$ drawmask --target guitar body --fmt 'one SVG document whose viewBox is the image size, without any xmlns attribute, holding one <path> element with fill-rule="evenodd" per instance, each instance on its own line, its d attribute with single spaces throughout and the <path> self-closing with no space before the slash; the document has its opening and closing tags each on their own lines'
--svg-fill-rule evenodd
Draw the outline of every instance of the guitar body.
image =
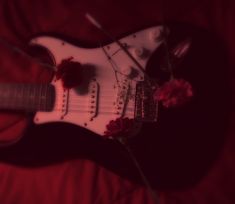
<svg viewBox="0 0 235 204">
<path fill-rule="evenodd" d="M 116 42 L 98 48 L 88 49 L 77 47 L 58 39 L 50 37 L 37 37 L 30 42 L 44 47 L 50 52 L 54 59 L 56 65 L 60 64 L 62 60 L 68 59 L 72 57 L 74 61 L 81 63 L 86 70 L 84 74 L 84 82 L 81 86 L 71 89 L 64 89 L 61 80 L 54 79 L 51 84 L 55 87 L 55 102 L 53 110 L 49 112 L 37 112 L 34 119 L 35 124 L 39 124 L 53 122 L 68 122 L 85 128 L 101 136 L 103 136 L 106 129 L 106 125 L 112 120 L 122 117 L 135 118 L 136 89 L 137 83 L 145 79 L 144 73 L 140 70 L 134 62 Z M 152 54 L 162 43 L 160 36 L 163 28 L 160 26 L 152 27 L 130 35 L 119 40 L 126 48 L 136 61 L 145 69 L 148 61 Z"/>
<path fill-rule="evenodd" d="M 40 83 L 44 82 L 49 83 L 55 88 L 55 103 L 50 111 L 37 111 L 33 120 L 36 124 L 55 123 L 52 125 L 45 125 L 41 127 L 33 127 L 22 142 L 11 148 L 0 148 L 3 161 L 14 164 L 36 166 L 46 165 L 63 160 L 78 158 L 88 158 L 123 176 L 134 177 L 135 170 L 126 154 L 115 142 L 100 139 L 97 135 L 104 136 L 104 132 L 109 121 L 122 117 L 134 118 L 136 114 L 136 85 L 145 80 L 145 76 L 136 65 L 119 46 L 116 42 L 98 48 L 90 49 L 78 47 L 56 38 L 48 37 L 39 37 L 32 40 L 32 44 L 40 45 L 48 50 L 56 66 L 60 65 L 61 61 L 73 57 L 74 61 L 80 62 L 86 70 L 83 77 L 83 82 L 80 86 L 67 90 L 63 88 L 61 80 L 48 79 L 46 75 L 42 76 L 39 71 L 35 73 L 22 69 L 8 79 L 6 74 L 1 74 L 1 83 Z M 159 107 L 159 120 L 155 123 L 143 123 L 137 137 L 129 141 L 131 147 L 151 181 L 161 186 L 187 186 L 204 177 L 211 165 L 217 160 L 227 134 L 227 126 L 231 111 L 231 101 L 227 69 L 227 58 L 222 45 L 207 32 L 195 29 L 172 26 L 168 37 L 169 54 L 188 38 L 192 39 L 193 44 L 185 59 L 177 61 L 173 59 L 175 77 L 185 79 L 191 83 L 195 94 L 193 100 L 181 107 L 166 109 Z M 165 81 L 170 74 L 164 70 L 166 58 L 164 47 L 161 40 L 161 25 L 143 30 L 118 40 L 127 44 L 127 49 L 150 76 L 157 79 L 160 83 Z M 18 141 L 23 134 L 30 120 L 23 112 L 4 111 L 0 115 L 0 143 L 4 145 Z M 34 65 L 28 64 L 31 69 L 45 70 Z M 8 58 L 9 63 L 16 60 L 14 55 Z M 18 62 L 19 66 L 12 66 L 16 72 L 22 63 Z M 10 71 L 9 67 L 2 66 L 1 70 Z M 36 76 L 41 76 L 40 80 Z M 70 123 L 75 125 L 65 125 Z M 134 48 L 143 48 L 139 50 Z"/>
</svg>

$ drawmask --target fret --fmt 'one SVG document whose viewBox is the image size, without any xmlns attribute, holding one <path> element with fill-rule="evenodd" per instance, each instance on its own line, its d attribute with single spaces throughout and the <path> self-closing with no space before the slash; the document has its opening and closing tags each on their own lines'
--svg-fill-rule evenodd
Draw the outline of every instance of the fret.
<svg viewBox="0 0 235 204">
<path fill-rule="evenodd" d="M 45 110 L 45 105 L 46 101 L 45 94 L 45 87 L 46 86 L 42 85 L 42 89 L 41 96 L 42 100 L 41 107 L 42 110 Z"/>
<path fill-rule="evenodd" d="M 5 101 L 6 95 L 5 97 L 6 93 L 6 89 L 3 85 L 0 89 L 1 95 L 0 96 L 0 100 L 2 104 L 3 107 L 5 105 Z"/>
<path fill-rule="evenodd" d="M 46 96 L 46 107 L 45 111 L 51 111 L 53 109 L 55 100 L 55 90 L 54 86 L 53 86 L 49 84 L 50 85 L 46 86 L 46 91 L 47 89 Z"/>
<path fill-rule="evenodd" d="M 10 101 L 9 99 L 10 105 L 11 107 L 15 106 L 15 105 L 17 102 L 15 96 L 16 92 L 15 88 L 16 90 L 16 86 L 12 85 L 10 91 L 11 89 L 10 93 L 11 92 L 10 96 L 11 94 Z"/>
<path fill-rule="evenodd" d="M 22 97 L 21 98 L 22 102 L 22 106 L 25 107 L 25 108 L 27 112 L 27 108 L 26 97 L 26 85 L 24 84 L 22 84 Z"/>
<path fill-rule="evenodd" d="M 29 89 L 28 94 L 29 98 L 28 96 L 29 100 L 28 98 L 29 102 L 28 110 L 30 111 L 34 109 L 34 105 L 33 101 L 34 103 L 34 98 L 32 94 L 33 93 L 32 88 L 33 90 L 33 86 L 28 86 L 28 91 Z"/>
<path fill-rule="evenodd" d="M 19 102 L 19 87 L 17 86 L 16 85 L 14 89 L 14 93 L 13 96 L 14 94 L 14 99 L 13 100 L 15 101 L 14 105 L 17 109 L 18 108 Z"/>
<path fill-rule="evenodd" d="M 47 105 L 48 99 L 47 94 L 48 90 L 48 86 L 45 86 L 45 99 L 44 106 L 44 110 L 47 110 Z"/>
<path fill-rule="evenodd" d="M 10 104 L 9 105 L 10 91 L 10 87 L 6 86 L 5 89 L 4 102 L 4 107 L 8 108 Z"/>
<path fill-rule="evenodd" d="M 18 90 L 17 101 L 17 107 L 16 105 L 17 109 L 19 109 L 23 108 L 24 104 L 23 99 L 22 101 L 23 95 L 23 84 L 20 85 L 16 87 L 18 87 L 17 90 L 18 88 L 17 92 Z"/>
<path fill-rule="evenodd" d="M 3 94 L 4 92 L 3 105 L 3 106 L 7 108 L 7 98 L 9 97 L 8 94 L 8 87 L 4 87 Z"/>
<path fill-rule="evenodd" d="M 31 109 L 34 109 L 36 106 L 37 101 L 36 96 L 36 86 L 31 86 L 31 101 L 32 99 L 31 104 Z"/>
<path fill-rule="evenodd" d="M 34 87 L 35 92 L 34 103 L 34 108 L 40 110 L 38 109 L 39 105 L 40 101 L 39 103 L 40 99 L 40 95 L 39 97 L 38 89 L 39 85 L 35 86 Z"/>
<path fill-rule="evenodd" d="M 41 95 L 42 92 L 42 85 L 43 84 L 39 85 L 39 91 L 38 93 L 40 100 L 41 98 L 42 93 Z M 37 101 L 39 102 L 38 109 L 41 110 L 41 105 L 42 107 L 41 103 L 42 105 L 42 100 Z"/>
<path fill-rule="evenodd" d="M 49 84 L 0 84 L 0 109 L 3 110 L 7 109 L 8 110 L 18 110 L 30 112 L 31 111 L 48 111 L 52 110 L 54 104 L 55 96 L 55 91 L 54 86 L 53 86 Z"/>
<path fill-rule="evenodd" d="M 29 87 L 31 86 L 27 86 L 27 84 L 24 85 L 25 89 L 25 97 L 24 97 L 26 105 L 26 111 L 27 111 L 31 110 L 29 108 L 30 104 L 29 91 Z"/>
</svg>

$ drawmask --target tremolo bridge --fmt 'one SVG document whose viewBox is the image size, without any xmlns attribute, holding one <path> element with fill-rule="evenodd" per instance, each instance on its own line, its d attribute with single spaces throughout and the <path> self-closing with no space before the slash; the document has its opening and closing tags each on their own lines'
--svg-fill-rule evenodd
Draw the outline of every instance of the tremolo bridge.
<svg viewBox="0 0 235 204">
<path fill-rule="evenodd" d="M 121 117 L 123 116 L 125 112 L 126 104 L 128 103 L 129 97 L 130 86 L 128 82 L 128 80 L 124 80 L 122 84 L 118 88 L 117 99 L 115 105 L 115 113 Z"/>
<path fill-rule="evenodd" d="M 140 121 L 147 122 L 155 122 L 157 121 L 158 109 L 158 103 L 154 100 L 153 95 L 155 89 L 155 85 L 153 82 L 147 81 L 141 81 L 137 83 L 136 87 L 136 91 L 135 110 L 135 119 Z"/>
</svg>

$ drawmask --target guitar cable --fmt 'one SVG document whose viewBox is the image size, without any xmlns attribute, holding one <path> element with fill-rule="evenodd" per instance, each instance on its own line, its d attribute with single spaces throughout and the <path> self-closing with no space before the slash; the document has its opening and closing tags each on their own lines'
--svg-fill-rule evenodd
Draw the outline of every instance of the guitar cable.
<svg viewBox="0 0 235 204">
<path fill-rule="evenodd" d="M 146 176 L 143 171 L 136 157 L 131 149 L 127 143 L 127 141 L 120 137 L 114 140 L 116 141 L 124 147 L 129 156 L 137 170 L 139 174 L 142 181 L 146 187 L 152 199 L 155 204 L 160 204 L 160 198 L 156 191 L 154 190 Z M 131 54 L 121 42 L 117 39 L 112 36 L 107 30 L 103 28 L 99 22 L 91 15 L 88 13 L 86 13 L 85 16 L 88 20 L 92 24 L 101 31 L 109 38 L 118 44 L 120 47 L 127 55 L 137 66 L 142 73 L 144 74 L 145 78 L 147 78 L 147 83 L 151 84 L 151 80 L 145 70 L 139 63 Z M 165 28 L 163 25 L 163 30 L 164 32 Z M 168 66 L 170 66 L 170 62 L 169 60 Z M 167 59 L 169 56 L 168 54 Z M 164 45 L 167 46 L 167 45 L 168 44 Z"/>
<path fill-rule="evenodd" d="M 144 75 L 147 80 L 150 86 L 150 78 L 143 67 L 142 66 L 132 55 L 125 46 L 126 45 L 124 45 L 120 42 L 121 41 L 115 38 L 108 32 L 106 31 L 108 30 L 104 29 L 101 25 L 93 16 L 88 13 L 86 13 L 85 16 L 91 24 L 92 24 L 101 31 L 104 32 L 102 33 L 108 37 L 108 38 L 117 43 L 117 44 L 125 53 L 136 65 L 138 68 Z"/>
<path fill-rule="evenodd" d="M 130 147 L 127 143 L 127 142 L 121 139 L 116 139 L 117 142 L 122 145 L 128 154 L 129 158 L 131 159 L 139 174 L 142 181 L 146 187 L 146 188 L 150 195 L 152 199 L 155 204 L 160 204 L 160 198 L 156 191 L 155 191 L 151 185 L 149 180 L 147 178 L 142 169 L 142 168 L 139 163 L 136 157 Z"/>
<path fill-rule="evenodd" d="M 0 37 L 0 44 L 1 44 L 5 47 L 11 51 L 15 52 L 19 54 L 24 57 L 25 57 L 42 66 L 49 69 L 55 70 L 56 68 L 56 67 L 48 63 L 44 62 L 37 58 L 32 56 L 28 53 L 26 52 L 22 49 L 12 44 Z"/>
</svg>

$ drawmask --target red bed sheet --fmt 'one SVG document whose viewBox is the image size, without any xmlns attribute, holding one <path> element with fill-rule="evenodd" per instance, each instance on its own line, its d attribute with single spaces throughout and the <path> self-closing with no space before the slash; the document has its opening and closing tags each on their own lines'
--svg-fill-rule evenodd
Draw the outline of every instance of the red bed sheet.
<svg viewBox="0 0 235 204">
<path fill-rule="evenodd" d="M 233 93 L 235 85 L 233 80 L 235 59 L 235 29 L 234 25 L 235 13 L 235 3 L 230 0 L 206 0 L 202 1 L 194 0 L 142 1 L 132 0 L 126 1 L 120 0 L 116 1 L 102 0 L 97 1 L 87 0 L 37 0 L 33 1 L 29 0 L 0 0 L 0 60 L 1 68 L 0 75 L 1 81 L 13 80 L 30 81 L 49 81 L 50 71 L 42 71 L 42 67 L 18 54 L 14 55 L 11 50 L 2 42 L 8 42 L 23 49 L 33 36 L 48 34 L 68 38 L 89 46 L 95 46 L 102 42 L 109 41 L 105 36 L 86 20 L 85 13 L 89 12 L 98 19 L 101 24 L 116 37 L 141 28 L 159 24 L 163 22 L 172 24 L 179 23 L 204 29 L 220 39 L 225 48 L 224 52 L 228 58 L 229 82 Z M 133 178 L 137 177 L 133 166 L 124 166 L 130 161 L 126 159 L 123 165 L 118 153 L 109 155 L 109 151 L 118 150 L 117 145 L 110 145 L 107 141 L 104 145 L 99 139 L 91 137 L 87 138 L 76 137 L 79 133 L 76 127 L 70 126 L 65 124 L 59 127 L 57 125 L 30 126 L 25 137 L 19 143 L 9 147 L 1 149 L 0 174 L 0 204 L 27 203 L 63 204 L 67 203 L 90 204 L 98 203 L 103 204 L 116 203 L 131 204 L 154 203 L 150 194 L 146 188 Z M 234 158 L 235 154 L 234 147 L 235 141 L 234 137 L 235 125 L 234 109 L 231 107 L 225 135 L 214 158 L 207 170 L 196 182 L 180 187 L 180 178 L 184 184 L 184 176 L 181 172 L 178 180 L 171 181 L 166 179 L 170 185 L 157 185 L 155 189 L 160 198 L 160 203 L 172 204 L 176 203 L 225 204 L 233 204 L 235 200 L 235 171 Z M 211 147 L 204 151 L 198 160 L 203 159 L 203 155 L 210 154 L 214 142 L 211 138 Z M 1 123 L 10 117 L 17 121 L 21 116 L 8 116 L 1 114 Z M 219 83 L 214 85 L 220 98 L 220 88 Z M 147 167 L 151 169 L 153 161 L 146 161 Z M 168 169 L 166 174 L 174 174 L 174 169 Z M 170 148 L 168 154 L 174 154 Z M 140 153 L 142 160 L 145 154 Z M 113 165 L 121 170 L 113 169 Z M 121 150 L 120 155 L 125 154 Z M 196 167 L 195 172 L 200 171 Z M 226 68 L 220 67 L 221 71 Z M 104 165 L 106 159 L 108 164 Z M 201 161 L 197 161 L 199 166 Z M 16 131 L 12 129 L 8 131 Z"/>
</svg>

